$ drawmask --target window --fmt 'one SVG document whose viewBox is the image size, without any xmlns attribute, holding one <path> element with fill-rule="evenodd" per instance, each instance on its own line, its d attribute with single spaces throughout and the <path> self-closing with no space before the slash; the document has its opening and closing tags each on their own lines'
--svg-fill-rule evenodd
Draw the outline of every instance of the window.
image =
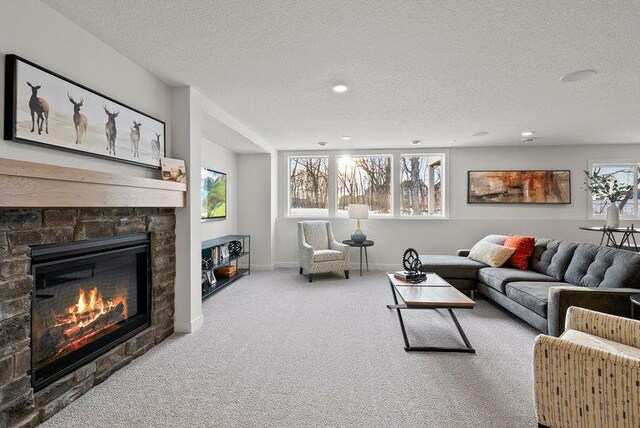
<svg viewBox="0 0 640 428">
<path fill-rule="evenodd" d="M 402 155 L 400 159 L 400 167 L 401 215 L 406 216 L 443 216 L 443 195 L 444 191 L 443 180 L 443 155 Z"/>
<path fill-rule="evenodd" d="M 361 156 L 345 156 L 337 158 L 337 178 L 336 182 L 337 190 L 337 214 L 346 214 L 350 203 L 364 204 L 369 205 L 370 214 L 392 214 L 392 158 L 388 155 L 363 155 Z"/>
<path fill-rule="evenodd" d="M 328 216 L 328 157 L 322 157 L 318 156 L 312 157 L 289 157 L 289 215 L 296 216 Z"/>
<path fill-rule="evenodd" d="M 617 188 L 628 189 L 614 196 L 615 202 L 619 209 L 622 217 L 631 218 L 639 217 L 638 198 L 638 186 L 640 171 L 640 164 L 636 163 L 627 163 L 611 164 L 603 163 L 597 164 L 593 163 L 591 170 L 592 174 L 599 176 L 601 182 L 607 181 L 609 183 L 602 186 L 602 191 L 591 193 L 592 200 L 591 209 L 593 216 L 603 216 L 607 214 L 607 209 L 612 203 L 610 199 L 605 194 L 612 188 L 615 181 L 617 180 Z"/>
</svg>

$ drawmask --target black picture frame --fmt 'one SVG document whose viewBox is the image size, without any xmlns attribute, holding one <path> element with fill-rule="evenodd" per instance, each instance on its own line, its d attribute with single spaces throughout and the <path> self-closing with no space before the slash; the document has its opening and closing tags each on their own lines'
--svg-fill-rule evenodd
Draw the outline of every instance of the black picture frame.
<svg viewBox="0 0 640 428">
<path fill-rule="evenodd" d="M 152 116 L 50 70 L 26 59 L 10 53 L 5 59 L 5 88 L 4 111 L 4 140 L 18 142 L 70 152 L 85 154 L 90 156 L 122 162 L 154 169 L 160 169 L 160 159 L 166 156 L 166 123 Z M 162 136 L 162 148 L 156 151 L 152 148 L 153 158 L 157 157 L 157 162 L 132 159 L 115 155 L 118 139 L 114 143 L 114 155 L 89 150 L 77 142 L 68 141 L 68 145 L 29 138 L 19 134 L 18 125 L 18 84 L 18 67 L 20 62 L 36 69 L 40 72 L 47 74 L 52 78 L 56 78 L 70 85 L 69 90 L 76 89 L 75 93 L 83 91 L 94 97 L 100 98 L 107 101 L 113 105 L 112 111 L 123 109 L 127 115 L 141 117 L 138 121 L 147 120 L 158 122 L 156 123 L 147 122 L 154 125 L 155 135 L 161 128 Z M 118 125 L 116 121 L 117 132 L 122 137 L 122 132 L 129 136 L 130 123 Z M 138 130 L 139 139 L 138 144 L 152 144 L 152 139 L 142 140 L 142 131 Z M 101 121 L 98 116 L 92 118 L 96 124 L 104 123 L 104 115 Z M 72 111 L 74 107 L 68 104 L 67 108 L 58 111 L 69 113 L 69 107 Z M 108 144 L 106 135 L 104 135 L 101 144 Z M 85 141 L 94 145 L 99 144 L 97 140 Z M 75 128 L 74 122 L 65 125 Z M 85 127 L 85 138 L 87 135 L 87 127 Z M 133 141 L 130 149 L 133 153 Z M 119 149 L 122 151 L 122 144 Z M 150 134 L 145 130 L 145 134 Z M 155 147 L 159 145 L 159 140 Z M 122 139 L 118 140 L 122 143 Z"/>
<path fill-rule="evenodd" d="M 571 174 L 571 170 L 564 169 L 560 170 L 552 170 L 537 169 L 533 170 L 469 170 L 467 176 L 467 204 L 480 205 L 568 205 L 572 203 Z M 568 199 L 569 200 L 557 202 L 550 201 L 544 202 L 530 202 L 504 201 L 498 201 L 492 200 L 482 201 L 472 198 L 471 187 L 472 174 L 477 173 L 519 173 L 523 174 L 532 172 L 541 173 L 567 173 Z"/>
<path fill-rule="evenodd" d="M 210 217 L 202 215 L 202 206 L 203 202 L 201 199 L 201 222 L 214 221 L 219 220 L 223 220 L 227 218 L 228 206 L 227 208 L 228 194 L 228 178 L 226 173 L 222 172 L 209 168 L 205 167 L 201 167 L 201 176 L 205 171 L 211 173 L 217 174 L 224 177 L 224 187 L 225 193 L 224 197 L 225 211 L 223 216 L 216 216 Z M 201 180 L 201 187 L 202 185 L 202 178 Z"/>
</svg>

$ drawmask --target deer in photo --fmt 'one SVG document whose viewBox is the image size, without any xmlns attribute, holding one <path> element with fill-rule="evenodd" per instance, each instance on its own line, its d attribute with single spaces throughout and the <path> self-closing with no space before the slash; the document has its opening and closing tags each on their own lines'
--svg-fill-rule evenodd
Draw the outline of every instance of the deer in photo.
<svg viewBox="0 0 640 428">
<path fill-rule="evenodd" d="M 107 121 L 105 125 L 105 130 L 107 141 L 107 149 L 110 154 L 116 155 L 116 151 L 115 151 L 117 130 L 116 127 L 115 119 L 119 114 L 119 110 L 113 113 L 108 110 L 103 103 L 103 108 L 108 117 Z"/>
<path fill-rule="evenodd" d="M 155 134 L 156 136 L 156 140 L 152 139 L 151 141 L 152 157 L 153 160 L 159 160 L 160 158 L 160 138 L 161 134 Z"/>
<path fill-rule="evenodd" d="M 132 148 L 132 152 L 134 157 L 139 157 L 139 151 L 140 129 L 141 123 L 137 123 L 136 121 L 133 121 L 133 127 L 131 130 L 130 136 L 131 140 Z"/>
<path fill-rule="evenodd" d="M 83 104 L 83 99 L 82 97 L 78 103 L 67 93 L 69 101 L 73 104 L 74 108 L 73 120 L 76 133 L 76 144 L 82 144 L 82 140 L 83 140 L 87 130 L 88 125 L 88 121 L 85 115 L 80 113 L 80 109 Z"/>
<path fill-rule="evenodd" d="M 32 94 L 29 100 L 29 105 L 32 121 L 32 127 L 31 132 L 34 132 L 36 121 L 37 121 L 38 130 L 38 134 L 41 134 L 42 130 L 43 123 L 46 124 L 46 132 L 48 135 L 48 126 L 49 106 L 46 100 L 37 96 L 37 92 L 42 87 L 39 85 L 34 87 L 31 83 L 27 82 L 26 83 L 32 89 Z M 37 116 L 35 120 L 33 119 L 35 114 Z"/>
</svg>

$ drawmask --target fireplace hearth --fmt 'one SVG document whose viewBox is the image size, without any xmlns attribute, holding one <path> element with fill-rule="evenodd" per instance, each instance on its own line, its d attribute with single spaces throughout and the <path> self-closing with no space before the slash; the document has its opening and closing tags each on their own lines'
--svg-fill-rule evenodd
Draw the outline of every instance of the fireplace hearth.
<svg viewBox="0 0 640 428">
<path fill-rule="evenodd" d="M 32 272 L 34 283 L 32 306 L 32 387 L 37 391 L 70 372 L 92 360 L 150 326 L 150 292 L 149 269 L 150 240 L 147 233 L 61 244 L 31 246 Z"/>
</svg>

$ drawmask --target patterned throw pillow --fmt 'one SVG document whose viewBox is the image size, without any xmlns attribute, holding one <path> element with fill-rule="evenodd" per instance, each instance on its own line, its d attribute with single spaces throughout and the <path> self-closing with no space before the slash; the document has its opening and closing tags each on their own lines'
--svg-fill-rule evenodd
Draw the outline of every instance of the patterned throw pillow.
<svg viewBox="0 0 640 428">
<path fill-rule="evenodd" d="M 517 236 L 511 235 L 505 240 L 504 246 L 507 247 L 514 248 L 515 251 L 509 260 L 509 264 L 522 270 L 528 270 L 529 258 L 533 255 L 535 243 L 535 238 L 528 236 Z"/>
<path fill-rule="evenodd" d="M 489 242 L 490 241 L 481 240 L 473 246 L 468 257 L 468 258 L 488 265 L 495 268 L 500 267 L 510 258 L 515 251 L 515 249 L 506 247 Z"/>
</svg>

